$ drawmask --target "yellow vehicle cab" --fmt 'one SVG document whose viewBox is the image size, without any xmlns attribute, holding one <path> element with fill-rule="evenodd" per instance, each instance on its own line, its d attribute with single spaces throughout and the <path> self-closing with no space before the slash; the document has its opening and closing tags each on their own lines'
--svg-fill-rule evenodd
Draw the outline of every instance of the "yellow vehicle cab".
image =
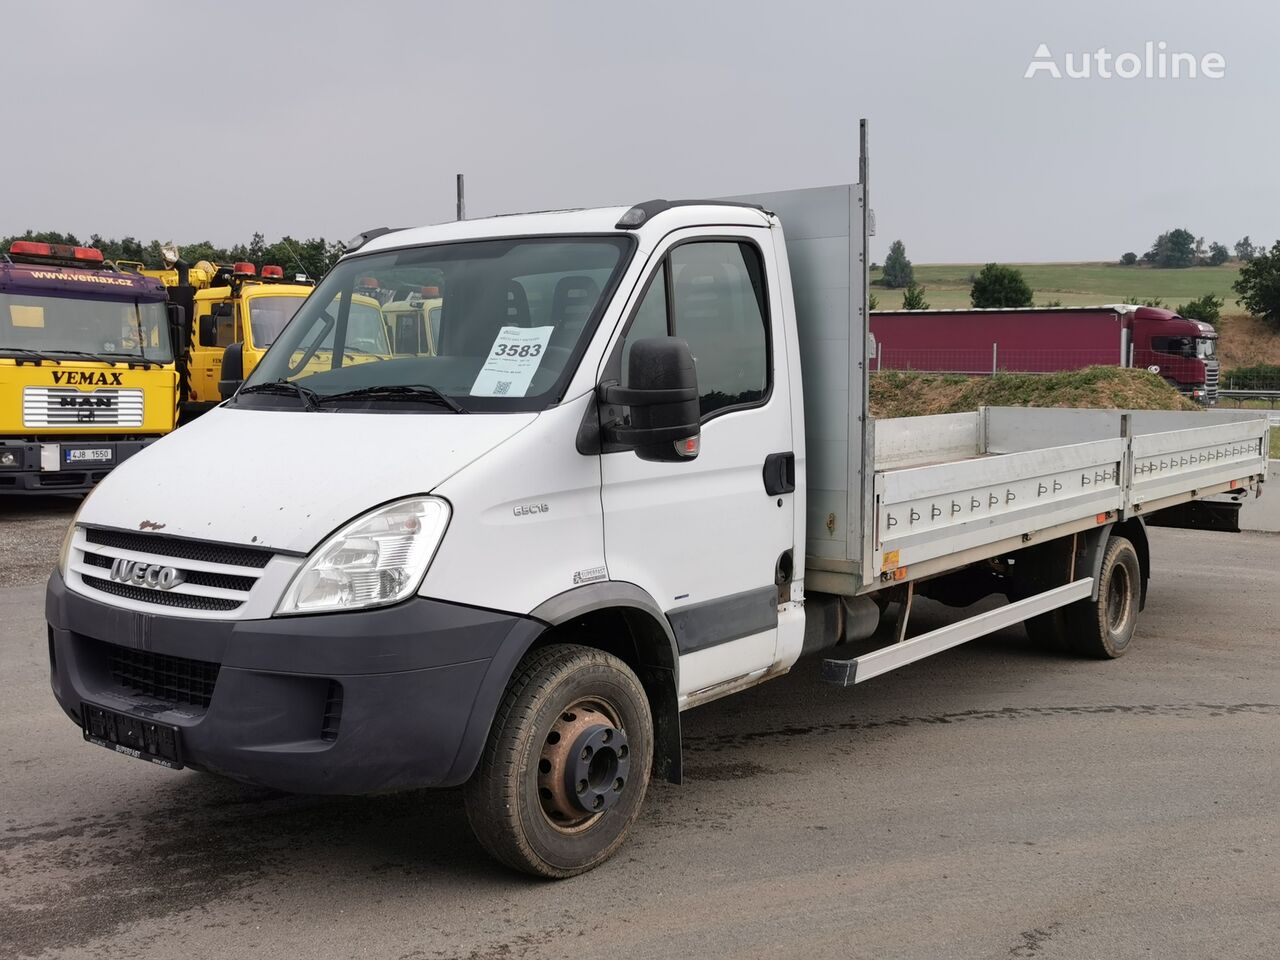
<svg viewBox="0 0 1280 960">
<path fill-rule="evenodd" d="M 259 279 L 253 264 L 239 261 L 230 271 L 220 270 L 220 284 L 196 290 L 193 300 L 192 334 L 187 362 L 188 402 L 183 406 L 192 414 L 221 402 L 220 384 L 225 350 L 239 343 L 245 376 L 253 370 L 271 344 L 311 292 L 312 285 L 284 282 L 282 267 L 266 265 Z"/>
<path fill-rule="evenodd" d="M 18 240 L 0 260 L 0 493 L 86 492 L 117 464 L 176 427 L 178 391 L 173 342 L 178 312 L 169 308 L 164 285 L 155 279 L 121 271 L 96 249 Z"/>
<path fill-rule="evenodd" d="M 438 287 L 426 286 L 418 293 L 401 300 L 394 300 L 381 305 L 392 350 L 395 355 L 437 356 L 443 300 Z"/>
</svg>

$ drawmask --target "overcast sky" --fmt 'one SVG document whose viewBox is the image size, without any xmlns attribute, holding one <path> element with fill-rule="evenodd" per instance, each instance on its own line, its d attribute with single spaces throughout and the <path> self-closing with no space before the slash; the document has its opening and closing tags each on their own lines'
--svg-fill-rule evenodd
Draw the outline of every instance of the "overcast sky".
<svg viewBox="0 0 1280 960">
<path fill-rule="evenodd" d="M 454 173 L 466 172 L 469 214 L 633 202 L 652 197 L 716 196 L 856 180 L 857 118 L 870 118 L 877 260 L 896 237 L 916 262 L 1103 259 L 1146 249 L 1156 233 L 1177 225 L 1229 245 L 1245 233 L 1270 244 L 1280 235 L 1280 53 L 1280 6 L 1275 0 L 1039 3 L 974 0 L 965 3 L 648 0 L 569 2 L 333 0 L 5 3 L 0 44 L 0 84 L 5 92 L 0 130 L 0 235 L 30 228 L 230 244 L 252 235 L 345 238 L 371 226 L 429 223 L 453 217 Z M 1142 51 L 1147 40 L 1198 55 L 1219 52 L 1227 63 L 1222 80 L 1023 78 L 1038 45 L 1045 42 L 1061 67 L 1066 53 Z"/>
</svg>

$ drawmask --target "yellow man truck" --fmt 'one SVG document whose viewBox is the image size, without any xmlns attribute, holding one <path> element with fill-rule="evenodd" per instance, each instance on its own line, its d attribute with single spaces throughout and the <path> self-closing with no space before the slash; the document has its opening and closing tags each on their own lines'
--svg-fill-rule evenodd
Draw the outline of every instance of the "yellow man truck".
<svg viewBox="0 0 1280 960">
<path fill-rule="evenodd" d="M 0 494 L 35 493 L 74 493 L 87 491 L 112 468 L 176 426 L 178 389 L 171 333 L 181 312 L 169 308 L 164 285 L 155 279 L 120 271 L 93 248 L 17 240 L 0 259 Z"/>
</svg>

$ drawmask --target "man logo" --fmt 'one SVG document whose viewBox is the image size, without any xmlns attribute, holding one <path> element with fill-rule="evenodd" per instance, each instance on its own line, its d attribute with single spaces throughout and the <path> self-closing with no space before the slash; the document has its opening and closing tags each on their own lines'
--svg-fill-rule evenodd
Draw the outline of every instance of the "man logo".
<svg viewBox="0 0 1280 960">
<path fill-rule="evenodd" d="M 183 572 L 175 568 L 118 558 L 113 561 L 109 575 L 111 579 L 122 583 L 164 590 L 169 590 L 184 582 L 185 578 Z"/>
</svg>

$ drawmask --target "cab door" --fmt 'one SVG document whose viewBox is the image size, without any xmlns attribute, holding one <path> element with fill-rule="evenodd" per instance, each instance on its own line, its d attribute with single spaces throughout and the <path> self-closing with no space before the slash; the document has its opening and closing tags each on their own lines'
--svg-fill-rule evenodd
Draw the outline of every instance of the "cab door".
<svg viewBox="0 0 1280 960">
<path fill-rule="evenodd" d="M 222 299 L 196 299 L 196 318 L 192 325 L 192 338 L 189 371 L 193 402 L 220 402 L 222 398 L 219 389 L 223 354 L 227 346 L 242 339 L 239 303 L 227 297 Z"/>
<path fill-rule="evenodd" d="M 626 384 L 629 346 L 639 339 L 672 335 L 688 340 L 695 360 L 701 407 L 701 445 L 696 460 L 668 463 L 643 461 L 632 450 L 606 451 L 601 455 L 606 561 L 610 578 L 642 586 L 664 610 L 676 636 L 680 659 L 680 698 L 765 672 L 775 661 L 778 636 L 778 590 L 774 582 L 781 564 L 788 565 L 794 541 L 793 490 L 766 477 L 766 461 L 784 478 L 793 446 L 789 389 L 775 364 L 785 364 L 781 310 L 771 305 L 772 263 L 767 230 L 733 226 L 708 237 L 705 230 L 675 232 L 655 252 L 629 309 L 623 334 L 605 361 L 601 377 Z"/>
</svg>

